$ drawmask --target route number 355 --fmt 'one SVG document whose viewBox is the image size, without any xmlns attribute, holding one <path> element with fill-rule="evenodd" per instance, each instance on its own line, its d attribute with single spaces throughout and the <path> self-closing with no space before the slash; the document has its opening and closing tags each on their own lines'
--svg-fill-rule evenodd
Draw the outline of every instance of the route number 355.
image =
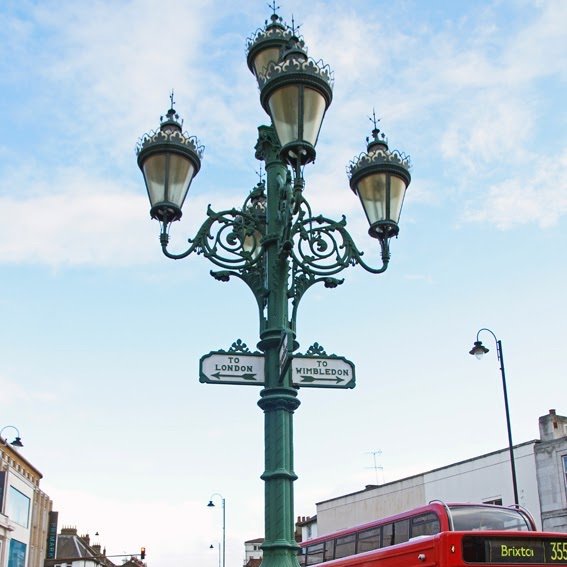
<svg viewBox="0 0 567 567">
<path fill-rule="evenodd" d="M 562 542 L 556 541 L 558 542 L 550 541 L 551 550 L 550 561 L 567 561 L 567 541 Z"/>
</svg>

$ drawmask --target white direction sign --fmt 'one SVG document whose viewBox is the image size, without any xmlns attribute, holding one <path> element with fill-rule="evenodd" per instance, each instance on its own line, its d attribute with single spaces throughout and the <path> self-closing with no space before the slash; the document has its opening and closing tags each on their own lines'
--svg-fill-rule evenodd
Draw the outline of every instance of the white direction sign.
<svg viewBox="0 0 567 567">
<path fill-rule="evenodd" d="M 355 371 L 353 363 L 342 357 L 324 357 L 301 355 L 295 355 L 291 361 L 292 383 L 300 387 L 355 388 Z"/>
<path fill-rule="evenodd" d="M 263 385 L 265 381 L 264 358 L 263 354 L 247 354 L 233 353 L 213 352 L 202 357 L 200 361 L 200 382 L 208 383 L 229 384 Z"/>
</svg>

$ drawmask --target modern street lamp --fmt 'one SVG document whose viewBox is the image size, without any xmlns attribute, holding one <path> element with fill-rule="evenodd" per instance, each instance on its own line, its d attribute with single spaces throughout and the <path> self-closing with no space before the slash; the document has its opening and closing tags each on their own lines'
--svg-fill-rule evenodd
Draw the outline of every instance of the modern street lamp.
<svg viewBox="0 0 567 567">
<path fill-rule="evenodd" d="M 226 510 L 226 502 L 225 498 L 221 495 L 217 493 L 213 493 L 207 505 L 209 507 L 215 507 L 213 500 L 216 496 L 221 499 L 222 515 L 222 567 L 226 567 Z M 220 567 L 220 549 L 219 551 L 219 567 Z"/>
<path fill-rule="evenodd" d="M 490 351 L 482 343 L 479 339 L 479 335 L 483 331 L 490 333 L 496 342 L 496 347 L 497 357 L 500 363 L 500 368 L 502 381 L 505 409 L 510 459 L 514 499 L 515 506 L 519 505 L 517 482 L 513 446 L 511 426 L 507 391 L 503 353 L 501 342 L 491 330 L 486 328 L 482 328 L 477 332 L 477 336 L 474 345 L 469 354 L 473 355 L 480 359 Z"/>
<path fill-rule="evenodd" d="M 5 429 L 10 428 L 15 429 L 17 435 L 14 440 L 9 443 L 13 446 L 18 447 L 23 447 L 23 442 L 22 444 L 21 439 L 19 431 L 16 427 L 11 425 L 8 425 L 1 428 L 0 433 L 0 439 L 2 439 L 2 433 Z M 7 444 L 7 441 L 4 442 Z"/>
<path fill-rule="evenodd" d="M 247 41 L 247 62 L 258 83 L 261 104 L 271 119 L 271 126 L 259 126 L 255 157 L 264 163 L 266 182 L 261 180 L 246 198 L 242 207 L 216 212 L 208 208 L 205 220 L 185 252 L 173 253 L 168 250 L 170 226 L 182 216 L 181 209 L 192 181 L 200 168 L 203 148 L 196 138 L 184 132 L 182 122 L 174 107 L 173 101 L 158 130 L 145 134 L 137 144 L 137 160 L 143 173 L 150 202 L 150 216 L 160 222 L 160 243 L 165 257 L 179 260 L 193 253 L 202 255 L 220 269 L 210 272 L 217 281 L 227 281 L 232 277 L 242 280 L 251 290 L 257 302 L 259 318 L 259 350 L 263 353 L 264 381 L 258 404 L 265 414 L 265 470 L 261 477 L 265 482 L 265 536 L 263 546 L 263 567 L 296 567 L 298 547 L 294 535 L 293 483 L 296 479 L 293 457 L 293 414 L 300 404 L 288 362 L 299 345 L 295 339 L 298 306 L 306 291 L 317 283 L 333 289 L 344 282 L 335 275 L 357 264 L 370 273 L 379 274 L 387 269 L 390 258 L 390 239 L 398 234 L 398 224 L 405 193 L 410 182 L 409 157 L 390 148 L 375 124 L 365 150 L 346 167 L 351 189 L 359 197 L 369 223 L 369 233 L 380 245 L 381 264 L 375 267 L 366 263 L 346 228 L 346 218 L 337 221 L 314 214 L 304 195 L 303 167 L 315 160 L 317 141 L 324 117 L 332 101 L 333 76 L 329 67 L 308 57 L 303 39 L 277 15 L 274 2 L 272 18 Z"/>
<path fill-rule="evenodd" d="M 221 567 L 221 548 L 220 541 L 217 545 L 218 549 L 218 566 Z M 214 549 L 214 545 L 212 543 L 209 547 L 209 549 Z"/>
</svg>

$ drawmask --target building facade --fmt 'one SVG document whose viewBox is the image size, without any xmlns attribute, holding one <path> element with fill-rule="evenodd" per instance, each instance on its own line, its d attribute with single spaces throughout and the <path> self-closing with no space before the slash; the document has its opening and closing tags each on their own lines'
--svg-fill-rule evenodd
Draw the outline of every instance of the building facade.
<svg viewBox="0 0 567 567">
<path fill-rule="evenodd" d="M 363 490 L 317 503 L 317 532 L 321 535 L 407 510 L 427 503 L 432 500 L 440 500 L 448 502 L 480 502 L 510 505 L 514 502 L 510 468 L 509 452 L 507 448 L 386 484 L 368 486 Z M 567 418 L 556 414 L 555 410 L 550 410 L 549 414 L 539 419 L 540 439 L 513 446 L 520 505 L 531 512 L 539 529 L 567 532 Z"/>
<path fill-rule="evenodd" d="M 539 421 L 541 442 L 535 446 L 536 470 L 539 494 L 542 526 L 545 531 L 552 531 L 567 532 L 567 418 L 556 414 L 555 410 L 550 410 L 548 415 L 540 417 Z"/>
<path fill-rule="evenodd" d="M 102 549 L 100 544 L 91 543 L 89 534 L 79 535 L 76 527 L 63 527 L 57 537 L 57 541 L 55 557 L 45 560 L 45 567 L 116 567 L 114 563 L 106 556 L 106 549 Z"/>
<path fill-rule="evenodd" d="M 16 448 L 8 444 L 4 439 L 0 439 L 0 567 L 42 567 L 46 555 L 48 522 L 48 518 L 52 508 L 52 502 L 48 496 L 40 490 L 39 485 L 42 474 L 21 455 Z"/>
</svg>

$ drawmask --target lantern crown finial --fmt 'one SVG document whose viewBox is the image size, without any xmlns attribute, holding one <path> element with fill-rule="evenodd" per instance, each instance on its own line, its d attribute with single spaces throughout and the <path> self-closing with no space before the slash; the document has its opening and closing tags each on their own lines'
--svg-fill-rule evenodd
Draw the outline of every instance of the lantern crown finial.
<svg viewBox="0 0 567 567">
<path fill-rule="evenodd" d="M 172 88 L 170 95 L 170 107 L 165 116 L 160 116 L 160 131 L 167 132 L 171 132 L 175 131 L 182 132 L 183 125 L 183 121 L 175 110 L 174 107 L 175 102 L 174 99 L 174 92 Z"/>
<path fill-rule="evenodd" d="M 372 117 L 369 117 L 369 119 L 373 124 L 373 128 L 371 132 L 372 138 L 368 137 L 366 138 L 367 146 L 367 152 L 370 153 L 374 151 L 379 150 L 388 151 L 388 141 L 386 135 L 378 129 L 378 123 L 380 119 L 376 117 L 375 109 L 373 109 Z"/>
</svg>

